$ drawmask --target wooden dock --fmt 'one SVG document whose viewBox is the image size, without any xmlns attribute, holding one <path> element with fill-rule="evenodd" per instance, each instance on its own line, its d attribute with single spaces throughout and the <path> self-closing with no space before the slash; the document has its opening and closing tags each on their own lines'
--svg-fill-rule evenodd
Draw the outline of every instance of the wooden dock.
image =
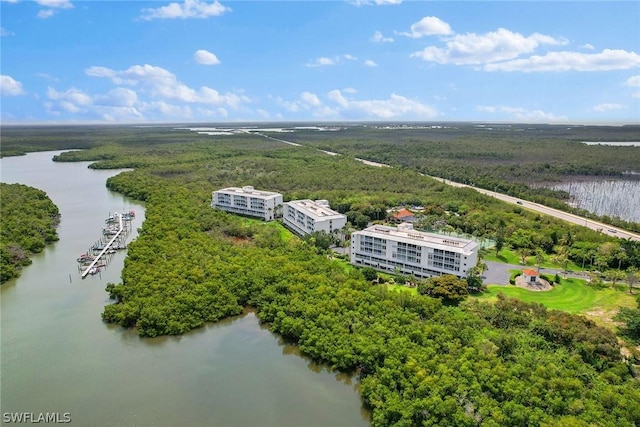
<svg viewBox="0 0 640 427">
<path fill-rule="evenodd" d="M 119 227 L 115 234 L 104 246 L 100 253 L 96 256 L 88 267 L 81 273 L 81 277 L 84 279 L 92 270 L 95 266 L 102 258 L 111 248 L 113 244 L 117 241 L 124 229 L 123 218 L 123 214 L 114 214 L 118 216 L 118 223 Z"/>
</svg>

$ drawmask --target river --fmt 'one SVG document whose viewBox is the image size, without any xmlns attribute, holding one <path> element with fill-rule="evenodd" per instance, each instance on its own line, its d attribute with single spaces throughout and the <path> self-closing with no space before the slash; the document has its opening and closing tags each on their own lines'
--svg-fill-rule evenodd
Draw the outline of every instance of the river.
<svg viewBox="0 0 640 427">
<path fill-rule="evenodd" d="M 118 283 L 125 255 L 119 251 L 101 274 L 81 279 L 74 259 L 89 248 L 100 236 L 101 227 L 110 212 L 134 209 L 136 213 L 130 240 L 144 219 L 144 207 L 134 201 L 106 189 L 105 180 L 119 171 L 99 171 L 88 169 L 86 163 L 57 163 L 51 161 L 54 151 L 0 159 L 1 182 L 19 182 L 45 191 L 61 211 L 58 241 L 33 258 L 33 264 L 23 269 L 22 276 L 1 286 L 0 376 L 2 417 L 26 411 L 36 418 L 42 413 L 59 413 L 60 420 L 68 413 L 74 426 L 278 426 L 368 426 L 370 414 L 363 408 L 355 380 L 311 362 L 260 325 L 252 312 L 205 327 L 182 336 L 140 339 L 134 331 L 103 323 L 100 316 L 103 306 L 109 303 L 105 287 L 108 282 Z"/>
</svg>

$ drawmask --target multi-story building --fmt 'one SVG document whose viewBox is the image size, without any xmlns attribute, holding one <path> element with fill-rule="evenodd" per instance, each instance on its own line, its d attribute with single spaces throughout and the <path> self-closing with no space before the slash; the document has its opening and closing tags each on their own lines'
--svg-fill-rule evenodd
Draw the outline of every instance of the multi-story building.
<svg viewBox="0 0 640 427">
<path fill-rule="evenodd" d="M 346 216 L 330 209 L 329 204 L 326 200 L 296 200 L 284 203 L 283 210 L 283 222 L 285 226 L 297 234 L 301 236 L 317 231 L 325 231 L 328 233 L 332 233 L 343 228 L 346 224 L 347 220 Z"/>
<path fill-rule="evenodd" d="M 461 277 L 466 277 L 469 269 L 476 266 L 478 258 L 478 244 L 471 240 L 422 232 L 413 229 L 412 224 L 402 223 L 396 227 L 377 225 L 372 226 L 352 234 L 350 259 L 352 264 L 362 266 L 368 266 L 378 270 L 412 275 L 419 278 L 423 278 L 451 274 Z"/>
<path fill-rule="evenodd" d="M 212 202 L 210 206 L 232 213 L 262 218 L 266 221 L 270 221 L 280 214 L 283 201 L 282 194 L 274 192 L 256 190 L 251 186 L 245 186 L 241 188 L 235 187 L 231 187 L 212 192 Z"/>
</svg>

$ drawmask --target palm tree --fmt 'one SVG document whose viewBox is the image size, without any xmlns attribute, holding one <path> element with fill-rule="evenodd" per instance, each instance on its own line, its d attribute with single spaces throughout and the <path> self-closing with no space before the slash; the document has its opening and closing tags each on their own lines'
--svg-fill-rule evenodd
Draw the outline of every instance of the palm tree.
<svg viewBox="0 0 640 427">
<path fill-rule="evenodd" d="M 524 265 L 526 265 L 526 258 L 530 255 L 531 251 L 529 248 L 524 247 L 517 249 L 517 252 L 521 259 L 521 263 Z"/>
<path fill-rule="evenodd" d="M 556 264 L 561 265 L 563 268 L 564 272 L 566 272 L 569 260 L 568 255 L 569 257 L 569 248 L 566 246 L 556 246 L 553 250 L 557 253 L 551 257 L 551 261 Z"/>
<path fill-rule="evenodd" d="M 535 256 L 537 268 L 537 272 L 539 273 L 541 263 L 544 262 L 544 252 L 541 248 L 537 248 L 535 251 Z"/>
<path fill-rule="evenodd" d="M 625 272 L 618 270 L 614 269 L 610 269 L 604 272 L 605 279 L 612 282 L 612 288 L 616 289 L 615 288 L 617 281 L 623 280 L 626 276 Z"/>
<path fill-rule="evenodd" d="M 632 294 L 633 292 L 633 286 L 640 278 L 640 272 L 637 267 L 630 267 L 626 270 L 627 274 L 627 280 L 629 287 L 629 293 Z"/>
</svg>

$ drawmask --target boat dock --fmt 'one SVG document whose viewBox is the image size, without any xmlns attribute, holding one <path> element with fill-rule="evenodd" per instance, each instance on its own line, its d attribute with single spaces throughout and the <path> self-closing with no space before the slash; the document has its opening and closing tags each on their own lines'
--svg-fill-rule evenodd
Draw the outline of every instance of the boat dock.
<svg viewBox="0 0 640 427">
<path fill-rule="evenodd" d="M 92 275 L 100 272 L 100 268 L 106 265 L 102 262 L 106 257 L 106 255 L 115 253 L 115 249 L 122 249 L 126 248 L 123 237 L 125 237 L 130 229 L 130 222 L 135 216 L 134 210 L 127 213 L 121 214 L 116 212 L 105 220 L 107 227 L 103 227 L 103 236 L 110 238 L 104 244 L 102 240 L 94 245 L 89 252 L 80 256 L 77 261 L 83 264 L 78 267 L 82 270 L 81 275 L 83 279 L 90 274 Z M 97 255 L 88 255 L 93 251 L 94 254 L 97 250 L 101 251 Z"/>
</svg>

